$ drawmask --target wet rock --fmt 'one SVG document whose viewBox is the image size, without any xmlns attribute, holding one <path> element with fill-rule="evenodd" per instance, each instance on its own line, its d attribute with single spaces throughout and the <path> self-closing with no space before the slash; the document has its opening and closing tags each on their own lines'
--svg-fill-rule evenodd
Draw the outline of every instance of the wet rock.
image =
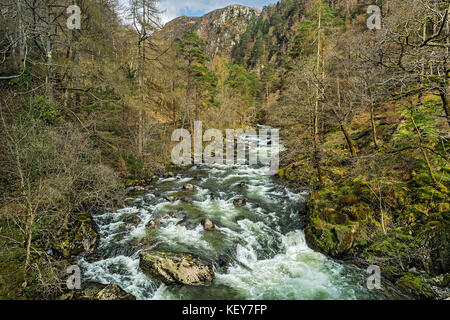
<svg viewBox="0 0 450 320">
<path fill-rule="evenodd" d="M 207 218 L 203 220 L 202 223 L 204 230 L 209 231 L 214 231 L 215 229 L 215 225 L 213 221 L 212 221 L 208 218 Z"/>
<path fill-rule="evenodd" d="M 155 230 L 160 228 L 162 224 L 160 220 L 158 219 L 153 219 L 155 220 L 151 220 L 146 224 L 146 228 L 150 230 Z"/>
<path fill-rule="evenodd" d="M 219 200 L 219 196 L 213 193 L 210 193 L 210 199 L 213 200 Z"/>
<path fill-rule="evenodd" d="M 244 198 L 237 198 L 239 199 L 234 199 L 233 202 L 234 206 L 238 207 L 246 205 L 246 199 Z"/>
<path fill-rule="evenodd" d="M 179 199 L 179 198 L 173 195 L 168 195 L 163 198 L 168 201 L 173 202 Z"/>
<path fill-rule="evenodd" d="M 238 187 L 243 188 L 244 188 L 248 185 L 244 182 L 240 182 L 238 185 Z"/>
<path fill-rule="evenodd" d="M 191 221 L 190 221 L 185 218 L 184 219 L 177 223 L 177 225 L 185 227 L 188 230 L 192 230 L 196 229 L 197 225 Z"/>
<path fill-rule="evenodd" d="M 194 189 L 194 185 L 190 183 L 188 183 L 184 185 L 183 188 L 183 189 L 188 190 L 192 190 Z"/>
<path fill-rule="evenodd" d="M 180 212 L 173 212 L 175 213 L 171 213 L 170 216 L 177 219 L 182 219 L 183 221 L 186 217 L 186 215 L 184 213 Z"/>
<path fill-rule="evenodd" d="M 161 281 L 167 284 L 176 284 L 191 285 L 195 286 L 202 285 L 209 286 L 214 279 L 214 275 L 212 263 L 203 260 L 190 254 L 165 252 L 166 251 L 145 251 L 140 253 L 140 267 L 142 271 L 148 275 Z"/>
<path fill-rule="evenodd" d="M 135 199 L 136 198 L 125 198 L 124 201 L 125 204 L 129 206 L 130 206 L 134 203 Z"/>
<path fill-rule="evenodd" d="M 127 187 L 126 190 L 129 193 L 137 192 L 141 192 L 146 191 L 146 188 L 142 186 L 129 186 L 131 187 Z"/>
<path fill-rule="evenodd" d="M 136 300 L 136 297 L 124 291 L 121 287 L 116 284 L 110 284 L 98 292 L 95 296 L 96 300 Z"/>
<path fill-rule="evenodd" d="M 127 192 L 134 192 L 135 191 L 135 187 L 133 186 L 129 186 L 131 187 L 128 187 L 124 190 Z"/>
<path fill-rule="evenodd" d="M 236 222 L 246 219 L 244 216 L 240 215 L 235 217 L 235 222 Z"/>
<path fill-rule="evenodd" d="M 136 300 L 136 297 L 124 291 L 121 287 L 116 284 L 112 283 L 107 285 L 94 282 L 90 282 L 85 284 L 81 290 L 72 290 L 59 297 L 59 300 Z"/>
</svg>

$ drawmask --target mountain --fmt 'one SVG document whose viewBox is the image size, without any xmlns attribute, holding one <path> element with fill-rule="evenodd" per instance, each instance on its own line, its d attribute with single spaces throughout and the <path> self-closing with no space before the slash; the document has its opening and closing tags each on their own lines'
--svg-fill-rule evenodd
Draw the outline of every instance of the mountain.
<svg viewBox="0 0 450 320">
<path fill-rule="evenodd" d="M 191 17 L 181 16 L 167 23 L 155 36 L 166 41 L 170 41 L 181 37 L 184 31 L 191 30 L 198 34 L 205 42 L 205 52 L 212 58 L 218 55 L 225 56 L 231 56 L 231 52 L 233 48 L 240 40 L 241 36 L 245 31 L 253 20 L 259 16 L 261 12 L 259 9 L 240 5 L 229 5 L 227 7 L 215 10 L 208 13 L 201 17 Z"/>
</svg>

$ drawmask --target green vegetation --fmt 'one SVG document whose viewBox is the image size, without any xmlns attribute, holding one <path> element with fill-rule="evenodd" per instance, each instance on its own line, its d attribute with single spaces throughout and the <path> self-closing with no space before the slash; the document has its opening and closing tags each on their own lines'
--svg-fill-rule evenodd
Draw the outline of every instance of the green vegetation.
<svg viewBox="0 0 450 320">
<path fill-rule="evenodd" d="M 170 133 L 177 128 L 193 129 L 193 121 L 202 120 L 205 128 L 234 128 L 265 124 L 280 128 L 286 150 L 282 154 L 279 177 L 292 186 L 312 190 L 305 209 L 305 234 L 308 244 L 317 250 L 333 257 L 378 265 L 384 275 L 410 296 L 421 299 L 440 298 L 435 279 L 442 278 L 439 286 L 448 287 L 450 255 L 450 167 L 448 161 L 449 140 L 448 69 L 448 5 L 443 1 L 424 0 L 411 6 L 413 0 L 391 0 L 388 11 L 382 0 L 374 2 L 383 7 L 383 29 L 378 31 L 366 29 L 366 5 L 355 1 L 284 0 L 263 9 L 261 14 L 245 20 L 242 34 L 228 34 L 232 28 L 226 22 L 199 33 L 200 19 L 170 26 L 170 36 L 159 30 L 156 0 L 129 1 L 128 15 L 140 23 L 124 26 L 113 1 L 81 1 L 83 16 L 81 30 L 64 30 L 66 21 L 51 1 L 31 3 L 21 0 L 6 0 L 0 6 L 0 61 L 0 272 L 0 299 L 56 298 L 64 292 L 65 268 L 79 256 L 91 253 L 99 239 L 91 214 L 121 205 L 125 187 L 146 183 L 156 174 L 163 174 L 170 165 Z M 223 35 L 231 44 L 221 52 L 212 40 Z M 60 6 L 71 5 L 72 1 L 58 1 Z"/>
</svg>

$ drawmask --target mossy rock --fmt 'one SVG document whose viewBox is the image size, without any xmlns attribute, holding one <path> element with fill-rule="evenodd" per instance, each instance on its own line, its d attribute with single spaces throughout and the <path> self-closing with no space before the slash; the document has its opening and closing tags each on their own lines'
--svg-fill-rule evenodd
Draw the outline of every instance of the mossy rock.
<svg viewBox="0 0 450 320">
<path fill-rule="evenodd" d="M 77 256 L 83 254 L 88 254 L 92 253 L 95 249 L 99 241 L 99 237 L 95 223 L 93 220 L 91 215 L 87 213 L 79 213 L 76 220 L 67 237 L 60 240 L 57 244 L 55 249 L 63 256 L 67 258 L 68 257 Z"/>
<path fill-rule="evenodd" d="M 416 276 L 411 273 L 406 274 L 396 281 L 396 285 L 404 292 L 409 295 L 417 299 L 426 299 L 426 300 L 435 298 L 435 294 L 427 283 L 422 279 Z"/>
<path fill-rule="evenodd" d="M 430 268 L 435 274 L 444 273 L 448 273 L 450 270 L 450 220 L 449 213 L 445 213 L 441 216 L 437 216 L 438 220 L 430 221 L 423 226 L 421 228 L 414 240 L 417 245 L 428 248 L 430 255 L 429 264 L 430 262 Z"/>
</svg>

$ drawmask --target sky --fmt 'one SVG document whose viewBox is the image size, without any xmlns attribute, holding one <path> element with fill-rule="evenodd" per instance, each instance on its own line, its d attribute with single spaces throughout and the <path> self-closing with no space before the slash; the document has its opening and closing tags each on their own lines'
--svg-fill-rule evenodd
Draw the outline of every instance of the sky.
<svg viewBox="0 0 450 320">
<path fill-rule="evenodd" d="M 185 15 L 188 16 L 201 16 L 215 9 L 226 7 L 227 5 L 234 4 L 239 4 L 247 6 L 254 7 L 261 9 L 266 5 L 272 4 L 277 2 L 277 0 L 160 0 L 159 6 L 163 12 L 161 17 L 163 24 L 179 16 Z"/>
</svg>

